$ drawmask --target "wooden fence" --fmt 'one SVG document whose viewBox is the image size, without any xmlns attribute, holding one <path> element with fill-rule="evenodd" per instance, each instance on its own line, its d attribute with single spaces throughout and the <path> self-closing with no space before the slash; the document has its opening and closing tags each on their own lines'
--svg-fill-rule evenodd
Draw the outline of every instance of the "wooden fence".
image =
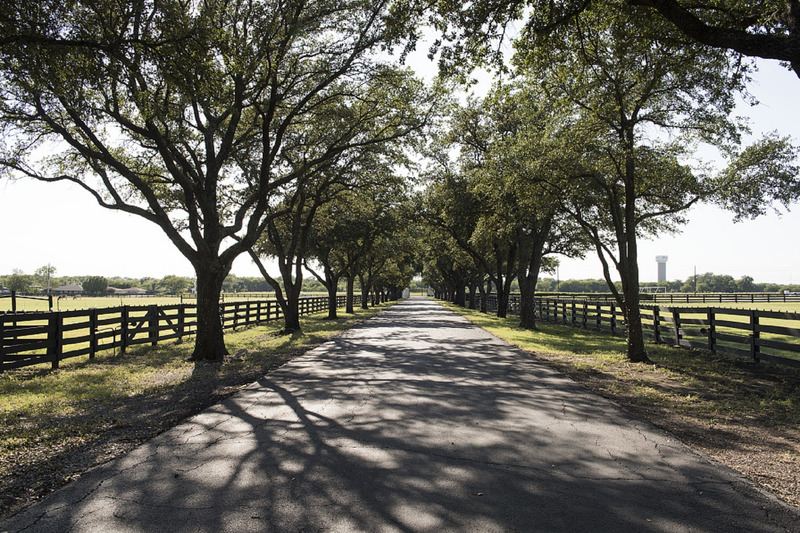
<svg viewBox="0 0 800 533">
<path fill-rule="evenodd" d="M 758 292 L 754 293 L 640 293 L 641 302 L 664 303 L 756 303 L 760 302 L 773 303 L 800 302 L 800 293 L 775 293 Z M 541 297 L 550 299 L 583 300 L 592 300 L 611 301 L 615 297 L 610 293 L 566 293 L 544 292 L 538 293 Z"/>
<path fill-rule="evenodd" d="M 0 371 L 48 362 L 57 369 L 61 360 L 86 355 L 92 360 L 98 351 L 119 349 L 121 354 L 130 346 L 148 343 L 152 345 L 172 339 L 181 339 L 196 332 L 197 317 L 195 304 L 128 306 L 67 311 L 0 314 Z M 233 329 L 275 321 L 282 317 L 280 306 L 274 301 L 241 301 L 219 304 L 223 329 Z M 328 297 L 301 298 L 299 306 L 300 314 L 304 315 L 327 310 Z M 345 306 L 345 296 L 337 296 L 337 306 Z M 360 296 L 355 296 L 354 305 L 360 305 Z"/>
<path fill-rule="evenodd" d="M 755 362 L 766 361 L 800 368 L 800 314 L 784 312 L 702 306 L 691 307 L 683 306 L 676 307 L 644 305 L 640 307 L 645 337 L 659 343 L 685 347 L 705 349 L 715 353 L 722 353 L 745 357 Z M 554 323 L 595 329 L 625 335 L 626 327 L 622 311 L 615 302 L 594 300 L 535 298 L 535 312 L 538 320 Z M 511 295 L 508 312 L 512 314 L 519 314 L 519 295 Z M 488 305 L 490 310 L 496 310 L 496 295 L 489 295 Z"/>
</svg>

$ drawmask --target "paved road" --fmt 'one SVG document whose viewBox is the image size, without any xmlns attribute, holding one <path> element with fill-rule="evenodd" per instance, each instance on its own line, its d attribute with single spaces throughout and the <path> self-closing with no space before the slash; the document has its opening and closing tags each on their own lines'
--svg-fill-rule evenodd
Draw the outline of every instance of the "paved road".
<svg viewBox="0 0 800 533">
<path fill-rule="evenodd" d="M 444 531 L 800 531 L 798 513 L 751 487 L 734 473 L 698 455 L 649 424 L 633 419 L 607 400 L 593 394 L 438 305 L 423 299 L 411 298 L 332 342 L 313 350 L 227 400 L 140 447 L 128 455 L 89 472 L 70 485 L 0 525 L 0 531 L 80 532 L 357 531 L 379 532 Z"/>
</svg>

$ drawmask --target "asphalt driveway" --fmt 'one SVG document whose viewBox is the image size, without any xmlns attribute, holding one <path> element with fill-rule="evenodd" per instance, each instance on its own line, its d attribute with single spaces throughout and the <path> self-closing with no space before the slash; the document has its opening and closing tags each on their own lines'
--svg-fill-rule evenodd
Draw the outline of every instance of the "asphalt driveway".
<svg viewBox="0 0 800 533">
<path fill-rule="evenodd" d="M 752 486 L 736 473 L 693 452 L 667 434 L 638 419 L 442 307 L 424 298 L 411 298 L 334 340 L 305 354 L 222 403 L 194 417 L 121 458 L 93 470 L 45 500 L 0 523 L 0 531 L 79 532 L 360 531 L 370 532 L 453 531 L 800 531 L 800 514 Z"/>
</svg>

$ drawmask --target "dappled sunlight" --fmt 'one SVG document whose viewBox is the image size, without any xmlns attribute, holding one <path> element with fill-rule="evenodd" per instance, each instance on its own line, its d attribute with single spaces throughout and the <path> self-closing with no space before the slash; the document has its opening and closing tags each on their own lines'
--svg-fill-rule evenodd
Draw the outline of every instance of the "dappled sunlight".
<svg viewBox="0 0 800 533">
<path fill-rule="evenodd" d="M 627 417 L 613 405 L 450 312 L 424 299 L 413 299 L 312 350 L 229 398 L 82 480 L 96 495 L 84 501 L 75 485 L 52 496 L 38 524 L 56 528 L 84 518 L 83 527 L 110 523 L 137 529 L 216 531 L 292 531 L 324 529 L 334 531 L 441 531 L 582 530 L 590 523 L 595 530 L 658 530 L 683 529 L 685 517 L 692 516 L 697 530 L 761 529 L 760 511 L 742 510 L 729 477 L 720 477 L 715 467 L 644 423 Z"/>
</svg>

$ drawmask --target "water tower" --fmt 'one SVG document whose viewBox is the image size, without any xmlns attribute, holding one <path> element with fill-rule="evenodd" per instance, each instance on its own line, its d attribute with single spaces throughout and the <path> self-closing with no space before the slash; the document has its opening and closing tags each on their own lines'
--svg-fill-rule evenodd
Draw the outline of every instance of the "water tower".
<svg viewBox="0 0 800 533">
<path fill-rule="evenodd" d="M 660 282 L 666 281 L 666 264 L 669 256 L 663 255 L 656 256 L 656 261 L 658 265 L 658 270 L 657 281 Z"/>
</svg>

